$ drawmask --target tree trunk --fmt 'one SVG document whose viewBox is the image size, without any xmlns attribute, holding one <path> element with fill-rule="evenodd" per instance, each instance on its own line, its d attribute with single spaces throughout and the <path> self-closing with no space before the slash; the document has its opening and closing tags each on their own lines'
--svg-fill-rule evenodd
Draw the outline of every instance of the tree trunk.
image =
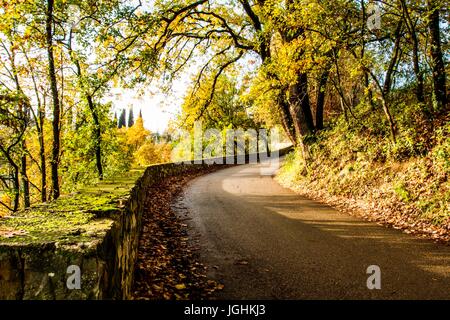
<svg viewBox="0 0 450 320">
<path fill-rule="evenodd" d="M 18 211 L 19 207 L 20 197 L 20 191 L 19 172 L 19 168 L 18 166 L 14 166 L 13 183 L 14 190 L 13 209 L 14 212 Z"/>
<path fill-rule="evenodd" d="M 103 180 L 104 176 L 103 171 L 102 159 L 101 148 L 101 127 L 98 114 L 93 99 L 93 97 L 83 83 L 83 74 L 79 60 L 76 57 L 73 53 L 71 39 L 70 39 L 68 47 L 70 57 L 73 64 L 75 64 L 77 76 L 78 78 L 80 87 L 85 98 L 90 112 L 93 118 L 94 126 L 93 134 L 94 136 L 96 164 L 99 180 Z"/>
<path fill-rule="evenodd" d="M 20 168 L 20 172 L 23 190 L 24 208 L 29 208 L 31 204 L 30 201 L 30 183 L 28 179 L 27 168 L 27 156 L 26 154 L 27 150 L 25 138 L 25 135 L 23 135 L 21 141 L 20 146 L 21 144 L 21 150 L 22 154 L 20 162 L 21 163 Z M 20 102 L 19 111 L 23 117 L 21 127 L 21 131 L 25 133 L 27 126 L 27 121 L 29 114 L 28 108 L 30 107 L 28 101 L 23 100 L 27 102 Z M 21 90 L 19 85 L 20 92 Z"/>
<path fill-rule="evenodd" d="M 103 168 L 102 164 L 101 147 L 101 131 L 100 124 L 97 112 L 91 96 L 90 95 L 86 95 L 87 102 L 93 118 L 94 124 L 94 136 L 96 161 L 96 165 L 98 173 L 99 180 L 103 180 Z"/>
<path fill-rule="evenodd" d="M 436 109 L 440 111 L 445 111 L 448 107 L 446 88 L 446 74 L 441 45 L 439 18 L 439 8 L 434 0 L 428 0 L 428 8 L 430 12 L 429 19 L 429 24 L 428 26 L 430 34 L 430 55 L 432 59 L 432 70 L 434 89 L 434 98 L 436 102 Z"/>
<path fill-rule="evenodd" d="M 47 185 L 46 160 L 45 151 L 44 128 L 44 111 L 43 111 L 41 106 L 39 106 L 38 115 L 39 119 L 40 126 L 39 124 L 40 129 L 38 134 L 39 142 L 40 165 L 41 167 L 41 201 L 46 203 L 47 199 Z"/>
<path fill-rule="evenodd" d="M 347 124 L 349 123 L 348 115 L 346 107 L 344 103 L 344 101 L 342 97 L 343 96 L 339 96 L 340 101 L 340 105 L 342 110 L 344 114 L 345 119 Z"/>
<path fill-rule="evenodd" d="M 395 123 L 389 109 L 386 99 L 387 98 L 383 96 L 382 99 L 381 99 L 384 112 L 388 120 L 390 128 L 391 137 L 394 143 L 396 143 L 397 142 L 396 137 L 396 130 Z"/>
<path fill-rule="evenodd" d="M 296 83 L 292 84 L 289 89 L 289 108 L 291 116 L 293 120 L 294 126 L 296 133 L 296 140 L 301 139 L 305 136 L 312 133 L 314 130 L 314 125 L 313 118 L 310 106 L 310 102 L 308 92 L 308 78 L 306 73 L 300 73 L 297 78 Z"/>
<path fill-rule="evenodd" d="M 361 59 L 364 59 L 366 50 L 366 43 L 365 38 L 367 22 L 367 16 L 366 5 L 364 0 L 361 0 L 362 15 L 361 28 L 361 36 L 362 42 Z M 365 69 L 364 72 L 364 85 L 367 90 L 369 103 L 372 111 L 375 111 L 375 105 L 373 101 L 373 93 L 371 88 L 370 87 L 370 82 L 369 78 L 370 78 L 368 73 Z M 347 114 L 345 111 L 346 120 L 348 120 L 347 118 Z M 343 103 L 341 97 L 341 104 Z"/>
<path fill-rule="evenodd" d="M 286 134 L 294 146 L 297 142 L 295 136 L 295 130 L 293 126 L 293 122 L 289 109 L 289 105 L 286 100 L 285 97 L 285 93 L 282 89 L 278 97 L 278 104 L 281 121 L 284 130 Z"/>
<path fill-rule="evenodd" d="M 30 201 L 30 185 L 27 174 L 27 158 L 25 154 L 21 156 L 21 164 L 20 171 L 22 183 L 23 191 L 24 204 L 24 208 L 29 208 L 31 204 Z M 22 141 L 22 149 L 26 151 L 26 148 L 25 141 Z"/>
<path fill-rule="evenodd" d="M 416 96 L 419 103 L 425 103 L 424 92 L 424 81 L 423 74 L 420 67 L 419 48 L 419 41 L 418 41 L 416 29 L 412 20 L 405 1 L 401 1 L 404 16 L 410 37 L 411 37 L 413 58 L 413 69 L 416 76 L 417 83 L 416 88 Z"/>
<path fill-rule="evenodd" d="M 412 33 L 413 49 L 413 60 L 414 72 L 416 76 L 417 80 L 416 92 L 416 96 L 419 103 L 423 103 L 425 102 L 424 93 L 424 81 L 422 72 L 420 68 L 419 59 L 419 52 L 418 41 L 417 36 L 415 32 Z"/>
<path fill-rule="evenodd" d="M 400 21 L 397 26 L 395 33 L 395 41 L 393 50 L 388 69 L 385 76 L 385 80 L 382 89 L 380 86 L 382 101 L 382 106 L 389 123 L 391 135 L 393 142 L 396 143 L 396 129 L 394 120 L 390 112 L 387 100 L 391 91 L 393 74 L 395 70 L 395 67 L 399 58 L 400 48 L 401 33 L 402 25 L 402 21 Z"/>
<path fill-rule="evenodd" d="M 399 58 L 401 37 L 402 21 L 400 21 L 397 26 L 395 32 L 395 41 L 393 50 L 389 65 L 386 74 L 384 84 L 382 89 L 383 93 L 382 94 L 386 97 L 388 96 L 391 90 L 392 84 L 393 75 L 395 70 L 395 67 Z"/>
<path fill-rule="evenodd" d="M 60 106 L 56 75 L 53 51 L 53 33 L 52 29 L 53 19 L 53 10 L 54 0 L 47 0 L 46 32 L 46 38 L 48 62 L 48 71 L 51 88 L 51 92 L 53 103 L 53 118 L 52 122 L 53 138 L 51 165 L 52 191 L 53 195 L 53 199 L 57 199 L 60 195 L 59 176 L 58 172 L 60 149 Z"/>
<path fill-rule="evenodd" d="M 316 113 L 316 130 L 322 130 L 324 127 L 324 121 L 323 117 L 325 100 L 326 94 L 325 90 L 329 75 L 329 69 L 328 69 L 322 73 L 318 82 L 317 90 Z"/>
<path fill-rule="evenodd" d="M 22 184 L 23 190 L 24 208 L 30 208 L 30 185 L 27 174 L 27 161 L 26 150 L 27 152 L 25 137 L 23 134 L 21 137 L 20 145 L 22 154 L 20 158 L 20 173 Z M 31 107 L 27 97 L 19 101 L 18 107 L 18 111 L 22 120 L 20 124 L 20 131 L 25 133 L 27 126 L 27 120 L 29 117 L 29 110 Z M 13 43 L 11 41 L 11 65 L 13 76 L 17 91 L 21 94 L 25 95 L 21 87 L 19 80 L 18 74 L 15 63 L 15 57 L 16 57 Z M 19 190 L 19 194 L 21 193 L 18 185 L 17 187 Z"/>
<path fill-rule="evenodd" d="M 308 79 L 305 73 L 298 74 L 297 82 L 291 85 L 288 92 L 289 96 L 289 110 L 294 124 L 296 145 L 301 148 L 305 162 L 308 163 L 311 157 L 308 146 L 304 142 L 303 138 L 309 134 L 314 133 L 314 125 L 313 118 L 310 106 L 310 101 L 309 99 L 307 81 Z"/>
<path fill-rule="evenodd" d="M 20 188 L 19 171 L 19 167 L 14 161 L 10 154 L 4 149 L 2 148 L 1 150 L 3 155 L 7 160 L 9 164 L 13 170 L 12 176 L 13 190 L 13 202 L 12 211 L 15 212 L 19 209 L 20 195 Z"/>
</svg>

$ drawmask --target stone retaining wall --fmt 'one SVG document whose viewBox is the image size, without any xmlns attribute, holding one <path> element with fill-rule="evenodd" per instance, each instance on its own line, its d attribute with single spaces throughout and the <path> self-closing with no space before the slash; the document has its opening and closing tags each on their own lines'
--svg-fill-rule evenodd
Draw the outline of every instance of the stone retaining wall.
<svg viewBox="0 0 450 320">
<path fill-rule="evenodd" d="M 61 200 L 57 210 L 52 206 L 38 206 L 9 219 L 9 225 L 3 226 L 0 222 L 0 228 L 9 228 L 11 234 L 18 233 L 10 238 L 0 238 L 0 299 L 128 299 L 131 295 L 135 262 L 137 255 L 142 216 L 149 188 L 167 177 L 204 169 L 210 165 L 204 164 L 163 164 L 149 167 L 129 184 L 120 186 L 113 183 L 105 183 L 96 190 L 94 196 L 109 198 L 106 211 L 92 206 L 83 207 L 83 212 L 89 219 L 85 222 L 77 224 L 67 230 L 52 230 L 47 234 L 30 232 L 21 236 L 21 228 L 39 219 L 51 219 L 56 216 L 61 217 L 77 209 L 76 202 L 69 207 L 64 205 L 70 198 Z M 80 269 L 80 289 L 77 288 L 76 273 L 71 267 Z M 290 149 L 281 150 L 281 155 L 287 153 Z M 116 192 L 115 189 L 125 189 L 125 192 Z"/>
</svg>

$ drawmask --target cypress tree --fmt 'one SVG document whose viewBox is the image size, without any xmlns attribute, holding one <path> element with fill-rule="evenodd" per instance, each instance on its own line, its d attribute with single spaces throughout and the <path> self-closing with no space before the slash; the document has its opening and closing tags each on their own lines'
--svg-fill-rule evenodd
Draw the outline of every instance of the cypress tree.
<svg viewBox="0 0 450 320">
<path fill-rule="evenodd" d="M 126 113 L 125 109 L 122 109 L 119 119 L 118 124 L 118 128 L 121 128 L 126 127 Z"/>
<path fill-rule="evenodd" d="M 134 119 L 133 110 L 130 106 L 129 112 L 128 123 L 128 127 L 132 127 L 134 124 Z"/>
</svg>

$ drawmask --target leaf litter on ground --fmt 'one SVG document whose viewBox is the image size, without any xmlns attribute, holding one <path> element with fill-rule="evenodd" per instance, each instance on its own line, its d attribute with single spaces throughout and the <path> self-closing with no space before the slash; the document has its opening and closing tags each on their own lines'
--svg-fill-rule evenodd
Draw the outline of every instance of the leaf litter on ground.
<svg viewBox="0 0 450 320">
<path fill-rule="evenodd" d="M 209 299 L 215 291 L 221 290 L 225 287 L 216 281 L 207 279 L 205 266 L 199 262 L 198 250 L 189 238 L 188 231 L 188 225 L 175 213 L 173 203 L 188 182 L 198 176 L 217 169 L 213 167 L 208 169 L 199 170 L 194 169 L 182 176 L 168 178 L 152 187 L 145 208 L 143 219 L 142 233 L 140 239 L 137 262 L 135 268 L 135 279 L 133 289 L 133 300 L 172 300 Z"/>
</svg>

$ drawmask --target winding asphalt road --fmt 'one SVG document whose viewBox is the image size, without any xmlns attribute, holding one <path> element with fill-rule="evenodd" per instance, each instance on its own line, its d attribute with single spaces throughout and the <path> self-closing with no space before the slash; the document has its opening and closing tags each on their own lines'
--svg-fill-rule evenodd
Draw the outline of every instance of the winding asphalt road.
<svg viewBox="0 0 450 320">
<path fill-rule="evenodd" d="M 450 247 L 419 239 L 412 236 L 340 213 L 328 206 L 302 197 L 276 183 L 271 177 L 260 175 L 259 165 L 244 165 L 229 168 L 195 179 L 188 186 L 181 200 L 181 206 L 188 208 L 187 212 L 180 210 L 180 214 L 187 214 L 192 235 L 198 242 L 202 262 L 208 267 L 209 276 L 224 284 L 224 290 L 217 294 L 217 299 L 450 299 Z M 368 290 L 367 285 L 367 267 L 377 265 L 381 270 L 381 290 Z"/>
</svg>

